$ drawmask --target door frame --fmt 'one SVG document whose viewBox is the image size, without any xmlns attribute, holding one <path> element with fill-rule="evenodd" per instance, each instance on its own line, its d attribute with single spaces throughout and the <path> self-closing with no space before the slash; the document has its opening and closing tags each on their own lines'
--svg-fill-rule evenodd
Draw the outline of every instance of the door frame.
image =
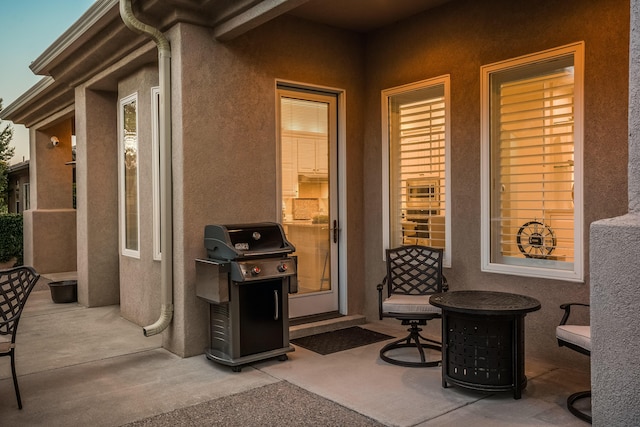
<svg viewBox="0 0 640 427">
<path fill-rule="evenodd" d="M 343 315 L 347 314 L 348 302 L 347 298 L 348 292 L 346 252 L 347 246 L 347 220 L 346 209 L 347 203 L 346 170 L 346 91 L 343 89 L 282 79 L 274 79 L 274 100 L 275 112 L 279 111 L 279 102 L 278 89 L 298 91 L 308 91 L 322 93 L 336 97 L 337 117 L 337 145 L 330 146 L 331 156 L 337 160 L 335 179 L 330 180 L 331 189 L 329 193 L 337 194 L 338 245 L 337 250 L 337 257 L 331 257 L 331 271 L 337 271 L 338 312 Z M 280 222 L 282 196 L 281 191 L 281 151 L 279 126 L 276 126 L 275 132 L 276 150 L 276 210 Z M 279 123 L 276 119 L 273 123 Z"/>
</svg>

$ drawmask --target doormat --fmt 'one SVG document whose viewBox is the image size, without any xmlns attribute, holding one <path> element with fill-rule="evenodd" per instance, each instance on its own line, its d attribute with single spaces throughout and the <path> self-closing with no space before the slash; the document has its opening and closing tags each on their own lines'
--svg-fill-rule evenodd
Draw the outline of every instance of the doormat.
<svg viewBox="0 0 640 427">
<path fill-rule="evenodd" d="M 354 348 L 390 339 L 395 337 L 355 326 L 294 339 L 290 341 L 291 343 L 320 354 L 325 355 Z"/>
<path fill-rule="evenodd" d="M 276 383 L 194 405 L 127 424 L 122 427 L 163 427 L 186 426 L 209 426 L 232 427 L 261 426 L 296 427 L 303 425 L 311 426 L 385 427 L 384 425 L 368 417 L 285 381 Z"/>
</svg>

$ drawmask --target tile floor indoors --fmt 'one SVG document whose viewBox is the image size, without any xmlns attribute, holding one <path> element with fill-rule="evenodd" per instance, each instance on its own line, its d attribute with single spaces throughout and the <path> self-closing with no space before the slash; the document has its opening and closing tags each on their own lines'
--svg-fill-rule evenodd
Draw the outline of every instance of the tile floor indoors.
<svg viewBox="0 0 640 427">
<path fill-rule="evenodd" d="M 8 358 L 0 358 L 0 421 L 6 426 L 117 426 L 284 380 L 389 426 L 581 426 L 588 425 L 570 414 L 565 405 L 566 397 L 573 392 L 590 388 L 588 373 L 557 368 L 533 359 L 526 359 L 526 372 L 529 382 L 521 400 L 514 400 L 509 393 L 490 394 L 467 391 L 457 387 L 441 388 L 441 368 L 406 368 L 385 363 L 378 358 L 378 351 L 383 342 L 323 356 L 299 347 L 283 362 L 272 360 L 260 361 L 236 374 L 227 367 L 215 364 L 201 355 L 183 359 L 161 348 L 161 336 L 144 337 L 141 328 L 119 317 L 119 306 L 85 308 L 77 304 L 53 304 L 48 289 L 39 288 L 31 295 L 20 323 L 16 363 L 24 409 L 18 410 L 13 389 Z M 405 328 L 393 322 L 372 322 L 361 326 L 395 336 L 403 336 Z"/>
</svg>

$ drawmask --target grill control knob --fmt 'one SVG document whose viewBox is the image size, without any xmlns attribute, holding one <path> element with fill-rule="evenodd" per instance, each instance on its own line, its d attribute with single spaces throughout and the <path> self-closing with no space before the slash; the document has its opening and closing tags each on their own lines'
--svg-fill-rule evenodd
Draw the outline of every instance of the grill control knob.
<svg viewBox="0 0 640 427">
<path fill-rule="evenodd" d="M 288 270 L 288 266 L 287 265 L 283 263 L 283 264 L 278 265 L 277 270 L 282 273 L 287 271 Z"/>
<path fill-rule="evenodd" d="M 261 270 L 259 266 L 253 266 L 250 270 L 250 271 L 253 276 L 260 274 Z"/>
</svg>

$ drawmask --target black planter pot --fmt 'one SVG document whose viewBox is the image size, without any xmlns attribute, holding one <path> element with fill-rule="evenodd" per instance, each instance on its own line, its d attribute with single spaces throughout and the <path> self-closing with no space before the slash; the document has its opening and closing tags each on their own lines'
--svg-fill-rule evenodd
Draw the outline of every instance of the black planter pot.
<svg viewBox="0 0 640 427">
<path fill-rule="evenodd" d="M 54 303 L 69 303 L 77 301 L 77 280 L 66 280 L 64 281 L 58 281 L 50 282 L 49 285 L 52 299 Z"/>
</svg>

